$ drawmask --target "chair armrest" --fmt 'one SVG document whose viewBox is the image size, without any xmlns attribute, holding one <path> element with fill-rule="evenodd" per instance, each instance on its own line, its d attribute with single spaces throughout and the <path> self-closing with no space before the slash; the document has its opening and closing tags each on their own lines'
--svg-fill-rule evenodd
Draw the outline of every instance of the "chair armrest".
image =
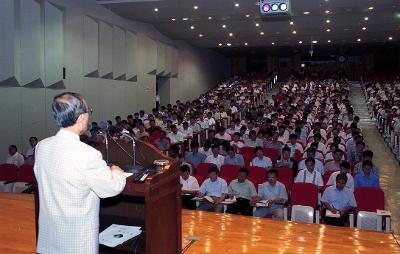
<svg viewBox="0 0 400 254">
<path fill-rule="evenodd" d="M 315 224 L 320 224 L 320 212 L 317 208 L 315 211 Z"/>
<path fill-rule="evenodd" d="M 391 217 L 389 216 L 388 215 L 385 219 L 385 232 L 390 232 L 391 230 Z"/>
<path fill-rule="evenodd" d="M 354 221 L 355 223 L 354 218 L 354 213 L 349 213 L 349 226 L 350 228 L 354 228 L 354 223 L 355 225 Z"/>
<path fill-rule="evenodd" d="M 288 219 L 288 208 L 286 207 L 284 207 L 284 220 L 287 221 Z"/>
</svg>

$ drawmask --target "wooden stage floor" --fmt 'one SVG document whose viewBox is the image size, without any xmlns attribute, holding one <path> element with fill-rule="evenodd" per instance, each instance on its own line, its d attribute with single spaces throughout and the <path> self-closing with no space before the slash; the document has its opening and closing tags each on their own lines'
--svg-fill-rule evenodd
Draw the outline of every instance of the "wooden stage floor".
<svg viewBox="0 0 400 254">
<path fill-rule="evenodd" d="M 188 237 L 200 237 L 199 241 L 190 246 L 185 254 L 197 254 L 210 253 L 214 254 L 271 253 L 367 253 L 379 254 L 388 253 L 400 253 L 400 248 L 390 234 L 326 226 L 277 221 L 250 217 L 183 210 L 182 215 L 182 222 L 183 248 L 189 243 Z M 35 253 L 35 238 L 34 205 L 33 195 L 6 193 L 0 193 L 0 254 L 30 254 Z"/>
</svg>

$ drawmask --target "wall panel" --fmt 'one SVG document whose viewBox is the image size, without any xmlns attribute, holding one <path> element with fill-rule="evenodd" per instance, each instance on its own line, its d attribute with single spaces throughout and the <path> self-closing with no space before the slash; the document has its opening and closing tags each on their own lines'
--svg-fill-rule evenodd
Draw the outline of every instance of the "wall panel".
<svg viewBox="0 0 400 254">
<path fill-rule="evenodd" d="M 100 20 L 99 25 L 99 73 L 100 77 L 108 78 L 112 78 L 112 66 L 113 62 L 112 59 L 112 55 L 113 31 L 112 26 Z"/>
<path fill-rule="evenodd" d="M 138 48 L 138 41 L 137 36 L 134 32 L 127 31 L 126 34 L 126 79 L 129 80 L 137 76 L 137 68 L 138 60 L 137 62 L 138 54 L 137 55 Z"/>
<path fill-rule="evenodd" d="M 15 76 L 15 64 L 14 60 L 15 46 L 15 33 L 14 10 L 14 0 L 2 0 L 0 3 L 0 15 L 1 19 L 0 26 L 0 32 L 1 36 L 0 43 L 0 82 Z"/>
<path fill-rule="evenodd" d="M 113 52 L 112 50 L 113 59 L 112 64 L 113 62 L 113 73 L 114 79 L 121 79 L 121 75 L 122 76 L 126 74 L 126 60 L 125 39 L 125 31 L 122 29 L 114 25 L 113 30 Z"/>
<path fill-rule="evenodd" d="M 165 72 L 165 63 L 166 53 L 165 55 L 166 45 L 163 43 L 158 41 L 157 44 L 157 74 L 160 74 Z"/>
<path fill-rule="evenodd" d="M 96 76 L 95 72 L 98 72 L 99 64 L 99 25 L 98 21 L 97 21 L 92 18 L 88 16 L 84 16 L 84 23 L 83 30 L 84 34 L 83 47 L 84 54 L 83 55 L 83 74 L 86 76 L 91 74 Z"/>
</svg>

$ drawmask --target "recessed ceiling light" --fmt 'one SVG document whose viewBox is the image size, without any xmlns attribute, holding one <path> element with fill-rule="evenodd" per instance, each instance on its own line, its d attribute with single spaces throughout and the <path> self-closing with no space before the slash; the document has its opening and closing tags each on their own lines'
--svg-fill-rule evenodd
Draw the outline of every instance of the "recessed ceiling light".
<svg viewBox="0 0 400 254">
<path fill-rule="evenodd" d="M 391 37 L 388 37 L 388 40 L 393 40 L 393 37 L 389 36 Z"/>
<path fill-rule="evenodd" d="M 313 40 L 312 43 L 315 44 L 319 42 L 317 40 Z"/>
<path fill-rule="evenodd" d="M 234 34 L 233 33 L 229 33 L 229 36 L 232 37 L 233 37 Z"/>
<path fill-rule="evenodd" d="M 218 46 L 222 46 L 224 44 L 220 43 L 219 42 Z"/>
<path fill-rule="evenodd" d="M 200 38 L 204 36 L 201 34 L 198 35 Z"/>
<path fill-rule="evenodd" d="M 368 17 L 364 17 L 364 20 L 367 21 L 368 21 L 369 18 Z"/>
<path fill-rule="evenodd" d="M 304 11 L 303 14 L 305 15 L 309 15 L 311 13 L 308 11 Z"/>
<path fill-rule="evenodd" d="M 359 38 L 358 37 L 357 42 L 361 42 L 361 38 Z"/>
<path fill-rule="evenodd" d="M 326 23 L 330 23 L 330 20 L 328 19 L 327 18 Z"/>
<path fill-rule="evenodd" d="M 198 6 L 196 5 L 192 7 L 196 10 L 198 9 Z"/>
<path fill-rule="evenodd" d="M 302 44 L 303 42 L 301 40 L 297 43 Z"/>
<path fill-rule="evenodd" d="M 187 21 L 189 19 L 187 18 L 182 18 L 183 21 Z"/>
<path fill-rule="evenodd" d="M 194 30 L 195 27 L 194 26 L 190 26 L 190 29 L 193 30 Z"/>
<path fill-rule="evenodd" d="M 331 40 L 326 41 L 329 43 L 331 43 Z"/>
<path fill-rule="evenodd" d="M 293 34 L 297 34 L 297 31 L 295 30 L 292 31 Z"/>
<path fill-rule="evenodd" d="M 174 18 L 172 18 L 171 21 L 176 21 L 176 19 Z"/>
<path fill-rule="evenodd" d="M 290 25 L 294 25 L 294 22 L 292 21 L 290 21 Z"/>
<path fill-rule="evenodd" d="M 362 29 L 364 32 L 367 28 L 366 27 L 362 27 Z"/>
<path fill-rule="evenodd" d="M 208 20 L 212 20 L 212 17 L 210 16 L 209 15 Z"/>
<path fill-rule="evenodd" d="M 243 44 L 246 46 L 248 46 L 248 43 L 246 42 Z"/>
<path fill-rule="evenodd" d="M 250 14 L 247 14 L 245 15 L 247 19 L 248 18 L 250 17 Z"/>
<path fill-rule="evenodd" d="M 226 28 L 226 25 L 224 24 L 223 23 L 222 28 Z"/>
<path fill-rule="evenodd" d="M 273 45 L 275 45 L 275 42 L 270 43 Z"/>
<path fill-rule="evenodd" d="M 330 11 L 328 10 L 325 11 L 326 14 L 330 14 Z"/>
<path fill-rule="evenodd" d="M 371 6 L 367 9 L 372 10 L 375 8 L 372 6 Z"/>
<path fill-rule="evenodd" d="M 327 30 L 326 28 L 326 32 L 330 32 L 332 30 L 328 28 Z"/>
<path fill-rule="evenodd" d="M 255 26 L 258 27 L 259 27 L 259 23 L 256 23 Z"/>
<path fill-rule="evenodd" d="M 160 10 L 158 8 L 154 8 L 154 11 L 157 12 Z"/>
<path fill-rule="evenodd" d="M 264 35 L 264 32 L 260 32 L 260 35 Z"/>
<path fill-rule="evenodd" d="M 225 45 L 230 46 L 231 46 L 231 43 L 228 43 Z"/>
<path fill-rule="evenodd" d="M 239 3 L 235 3 L 235 7 L 239 7 Z"/>
</svg>

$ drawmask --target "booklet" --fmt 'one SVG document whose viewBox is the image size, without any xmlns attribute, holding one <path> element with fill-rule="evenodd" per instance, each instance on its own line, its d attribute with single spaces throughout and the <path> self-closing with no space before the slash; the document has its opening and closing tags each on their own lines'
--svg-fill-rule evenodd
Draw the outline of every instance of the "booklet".
<svg viewBox="0 0 400 254">
<path fill-rule="evenodd" d="M 106 229 L 99 234 L 99 243 L 112 248 L 123 243 L 128 240 L 137 236 L 141 234 L 142 230 L 141 231 L 141 227 L 112 224 Z"/>
</svg>

